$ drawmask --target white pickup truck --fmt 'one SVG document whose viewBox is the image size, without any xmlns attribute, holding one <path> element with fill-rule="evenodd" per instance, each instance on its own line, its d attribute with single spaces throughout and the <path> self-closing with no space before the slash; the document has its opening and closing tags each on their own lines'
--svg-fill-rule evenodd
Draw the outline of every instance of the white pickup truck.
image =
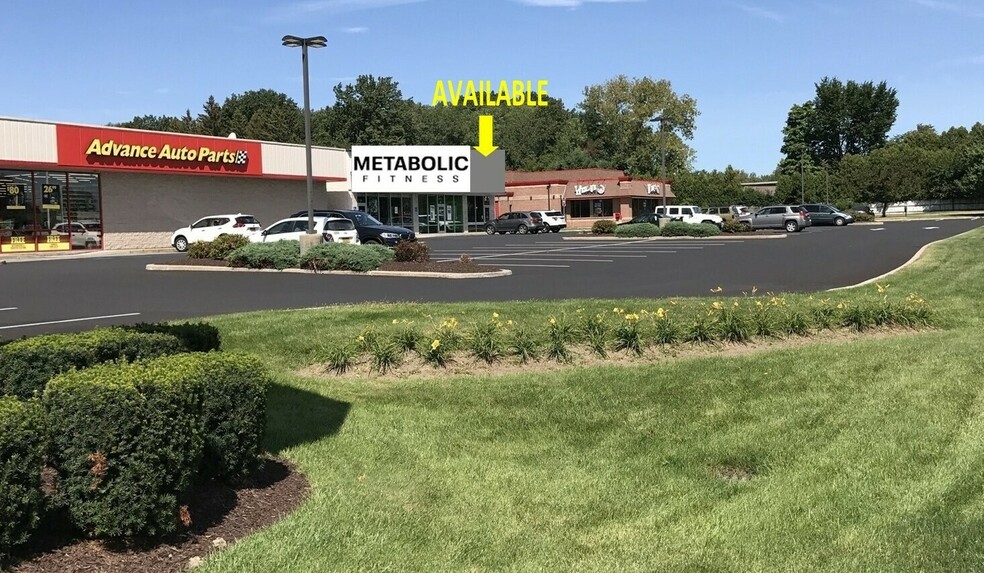
<svg viewBox="0 0 984 573">
<path fill-rule="evenodd" d="M 709 223 L 721 227 L 723 224 L 723 220 L 720 216 L 702 213 L 701 207 L 693 205 L 673 205 L 671 206 L 660 206 L 656 207 L 656 213 L 665 215 L 672 220 L 693 224 Z"/>
</svg>

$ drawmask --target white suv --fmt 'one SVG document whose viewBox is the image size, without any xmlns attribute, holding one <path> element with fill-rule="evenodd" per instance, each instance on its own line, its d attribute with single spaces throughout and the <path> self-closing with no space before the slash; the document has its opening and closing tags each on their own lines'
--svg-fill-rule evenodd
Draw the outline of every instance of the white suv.
<svg viewBox="0 0 984 573">
<path fill-rule="evenodd" d="M 248 237 L 262 229 L 259 223 L 253 216 L 240 213 L 227 215 L 215 215 L 204 217 L 189 226 L 177 230 L 172 234 L 171 243 L 178 252 L 186 252 L 190 243 L 212 241 L 222 235 L 237 234 Z"/>
<path fill-rule="evenodd" d="M 92 227 L 88 227 L 81 222 L 61 223 L 54 225 L 51 229 L 52 234 L 62 236 L 69 235 L 72 247 L 85 248 L 98 248 L 101 244 L 101 238 L 98 231 L 98 223 L 90 222 L 86 221 Z"/>
<path fill-rule="evenodd" d="M 701 207 L 693 205 L 675 205 L 671 206 L 657 206 L 656 213 L 668 216 L 672 220 L 685 222 L 691 224 L 709 223 L 721 227 L 723 224 L 723 220 L 720 216 L 702 213 Z"/>
<path fill-rule="evenodd" d="M 551 231 L 556 233 L 567 227 L 566 218 L 562 212 L 558 210 L 550 210 L 548 211 L 532 211 L 531 213 L 539 216 L 542 220 L 545 228 L 544 228 L 543 232 Z"/>
<path fill-rule="evenodd" d="M 323 242 L 334 242 L 356 244 L 360 244 L 358 232 L 353 221 L 342 217 L 314 217 L 314 227 L 315 233 L 320 234 Z M 308 228 L 308 220 L 306 216 L 289 218 L 277 222 L 261 232 L 250 235 L 249 240 L 255 243 L 266 243 L 287 240 L 300 240 L 300 236 L 306 233 Z"/>
</svg>

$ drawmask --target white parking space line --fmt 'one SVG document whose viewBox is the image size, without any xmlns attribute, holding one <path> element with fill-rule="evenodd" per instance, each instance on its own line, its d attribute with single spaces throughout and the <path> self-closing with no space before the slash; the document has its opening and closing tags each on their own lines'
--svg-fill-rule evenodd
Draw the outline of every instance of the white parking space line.
<svg viewBox="0 0 984 573">
<path fill-rule="evenodd" d="M 0 308 L 0 312 L 7 311 L 11 311 L 16 310 L 19 308 L 17 307 L 8 307 L 4 308 Z"/>
<path fill-rule="evenodd" d="M 873 228 L 875 229 L 871 229 L 869 230 L 873 232 L 884 231 L 884 228 Z"/>
<path fill-rule="evenodd" d="M 549 268 L 570 268 L 570 265 L 561 265 L 539 264 L 524 264 L 512 263 L 509 263 L 502 265 L 507 268 L 516 267 L 526 267 Z"/>
<path fill-rule="evenodd" d="M 938 229 L 941 227 L 935 226 L 928 226 L 923 228 L 926 230 L 933 230 Z"/>
<path fill-rule="evenodd" d="M 563 262 L 592 263 L 613 263 L 616 261 L 609 259 L 572 259 L 548 257 L 530 257 L 523 255 L 508 255 L 507 259 L 511 260 L 514 259 L 522 261 L 540 261 Z M 473 257 L 473 260 L 482 260 L 491 257 Z M 503 258 L 496 257 L 498 261 L 503 261 Z"/>
<path fill-rule="evenodd" d="M 582 257 L 587 258 L 600 256 L 618 258 L 646 258 L 647 255 L 641 254 L 611 254 L 607 253 L 603 254 L 599 253 L 570 253 L 564 252 L 562 256 L 569 257 Z M 514 252 L 506 252 L 498 253 L 494 251 L 492 252 L 482 252 L 479 257 L 491 254 L 499 254 L 507 256 L 522 256 L 526 254 L 522 251 Z M 458 254 L 458 251 L 432 251 L 433 254 L 439 254 L 443 256 L 448 255 L 453 255 Z"/>
<path fill-rule="evenodd" d="M 87 321 L 93 321 L 107 319 L 127 317 L 135 316 L 139 316 L 141 313 L 125 313 L 123 314 L 109 315 L 60 320 L 4 326 L 0 326 L 0 330 L 4 330 L 40 326 Z"/>
</svg>

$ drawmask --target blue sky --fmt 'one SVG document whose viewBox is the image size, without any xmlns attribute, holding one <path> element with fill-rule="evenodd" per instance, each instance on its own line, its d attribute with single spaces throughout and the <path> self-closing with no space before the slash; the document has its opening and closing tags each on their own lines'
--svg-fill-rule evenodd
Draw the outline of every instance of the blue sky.
<svg viewBox="0 0 984 573">
<path fill-rule="evenodd" d="M 310 54 L 312 108 L 333 104 L 332 86 L 365 73 L 396 78 L 405 96 L 430 104 L 437 79 L 548 79 L 550 93 L 572 108 L 580 101 L 583 88 L 620 74 L 670 80 L 676 92 L 694 97 L 701 113 L 693 141 L 698 169 L 722 169 L 728 165 L 760 173 L 771 172 L 780 158 L 781 132 L 790 106 L 813 98 L 814 83 L 824 76 L 860 81 L 887 81 L 901 101 L 894 135 L 926 122 L 942 129 L 984 120 L 984 0 L 334 0 L 140 1 L 6 0 L 4 8 L 3 45 L 0 58 L 7 79 L 0 93 L 0 115 L 95 124 L 127 120 L 136 115 L 197 113 L 209 94 L 219 99 L 251 89 L 272 88 L 302 102 L 300 52 L 280 46 L 282 35 L 326 35 L 330 45 Z"/>
</svg>

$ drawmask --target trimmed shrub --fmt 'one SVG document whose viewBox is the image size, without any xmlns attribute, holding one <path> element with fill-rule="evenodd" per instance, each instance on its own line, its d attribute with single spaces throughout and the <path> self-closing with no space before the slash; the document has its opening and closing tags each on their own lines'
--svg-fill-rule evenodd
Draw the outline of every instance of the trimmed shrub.
<svg viewBox="0 0 984 573">
<path fill-rule="evenodd" d="M 175 530 L 182 500 L 197 477 L 236 481 L 248 475 L 256 466 L 265 425 L 266 396 L 269 379 L 262 364 L 253 357 L 223 353 L 198 353 L 164 357 L 146 362 L 118 365 L 109 364 L 63 374 L 50 381 L 43 398 L 51 430 L 51 462 L 61 478 L 55 502 L 67 509 L 74 523 L 89 534 L 101 536 L 155 535 Z"/>
<path fill-rule="evenodd" d="M 311 247 L 300 259 L 301 268 L 318 271 L 329 270 L 343 270 L 359 272 L 367 272 L 378 268 L 384 260 L 379 250 L 360 245 L 340 243 L 329 243 Z"/>
<path fill-rule="evenodd" d="M 596 235 L 613 234 L 616 228 L 616 223 L 611 220 L 599 220 L 592 223 L 591 232 Z"/>
<path fill-rule="evenodd" d="M 259 359 L 244 354 L 214 353 L 167 357 L 155 361 L 162 369 L 182 364 L 187 360 L 197 363 L 200 375 L 196 382 L 201 386 L 202 402 L 202 423 L 204 440 L 201 473 L 203 478 L 235 483 L 245 479 L 258 467 L 266 424 L 267 391 L 271 382 L 266 369 Z"/>
<path fill-rule="evenodd" d="M 270 243 L 252 243 L 236 249 L 225 257 L 233 266 L 260 269 L 271 268 L 281 270 L 287 268 L 297 267 L 300 260 L 300 242 L 283 240 Z"/>
<path fill-rule="evenodd" d="M 207 352 L 220 349 L 221 341 L 219 330 L 214 326 L 203 322 L 193 323 L 187 322 L 178 324 L 158 323 L 140 323 L 122 328 L 147 333 L 160 333 L 172 335 L 180 340 L 186 350 L 190 352 Z"/>
<path fill-rule="evenodd" d="M 156 535 L 173 531 L 178 523 L 179 502 L 190 488 L 200 463 L 203 444 L 199 411 L 201 407 L 199 388 L 186 373 L 175 369 L 148 368 L 141 364 L 113 365 L 107 364 L 59 375 L 48 383 L 43 400 L 48 417 L 52 442 L 51 463 L 59 474 L 59 488 L 55 498 L 57 504 L 67 509 L 74 524 L 89 534 L 100 536 Z"/>
<path fill-rule="evenodd" d="M 431 260 L 431 252 L 430 248 L 427 244 L 420 241 L 399 241 L 393 250 L 394 260 L 400 262 L 412 262 L 425 263 Z"/>
<path fill-rule="evenodd" d="M 362 245 L 364 249 L 367 249 L 375 254 L 382 262 L 393 261 L 395 257 L 394 249 L 388 247 L 384 245 L 374 244 L 370 244 L 368 245 Z"/>
<path fill-rule="evenodd" d="M 0 394 L 12 395 L 27 398 L 43 391 L 45 384 L 54 376 L 73 368 L 84 369 L 103 362 L 121 360 L 130 361 L 179 353 L 185 350 L 180 339 L 170 334 L 133 331 L 121 328 L 109 328 L 80 333 L 43 335 L 19 340 L 0 348 Z"/>
<path fill-rule="evenodd" d="M 45 443 L 45 428 L 43 412 L 39 404 L 34 401 L 24 402 L 11 397 L 0 398 L 0 557 L 8 554 L 11 548 L 27 540 L 39 521 L 43 500 L 41 489 L 41 473 L 44 461 Z"/>
<path fill-rule="evenodd" d="M 720 230 L 724 233 L 740 233 L 751 232 L 752 228 L 750 224 L 744 222 L 740 222 L 733 220 L 726 220 Z"/>
<path fill-rule="evenodd" d="M 691 224 L 677 221 L 673 221 L 666 224 L 661 230 L 661 236 L 681 236 L 704 237 L 711 237 L 719 235 L 721 231 L 716 225 L 703 223 L 701 224 Z"/>
<path fill-rule="evenodd" d="M 197 259 L 210 259 L 223 260 L 231 253 L 235 250 L 250 244 L 249 239 L 242 235 L 222 235 L 213 241 L 192 243 L 189 247 L 187 253 L 190 258 Z"/>
<path fill-rule="evenodd" d="M 649 237 L 660 236 L 660 228 L 656 225 L 649 223 L 639 223 L 637 224 L 626 224 L 617 226 L 614 231 L 614 234 L 619 237 Z"/>
</svg>

